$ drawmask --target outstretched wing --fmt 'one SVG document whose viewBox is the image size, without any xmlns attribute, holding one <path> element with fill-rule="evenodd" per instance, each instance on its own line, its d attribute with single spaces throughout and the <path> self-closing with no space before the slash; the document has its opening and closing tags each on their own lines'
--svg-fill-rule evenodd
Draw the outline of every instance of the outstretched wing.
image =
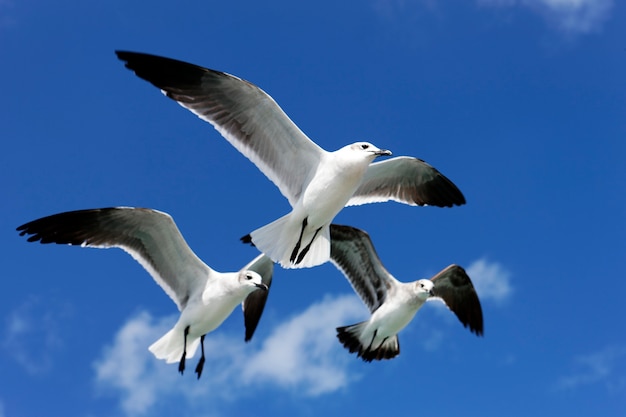
<svg viewBox="0 0 626 417">
<path fill-rule="evenodd" d="M 478 335 L 483 335 L 483 316 L 479 298 L 469 277 L 463 268 L 457 265 L 450 265 L 432 278 L 434 284 L 433 295 L 429 300 L 435 299 L 439 299 L 444 302 L 449 309 L 453 312 L 465 327 L 469 327 L 470 331 Z"/>
<path fill-rule="evenodd" d="M 253 260 L 247 265 L 242 268 L 242 270 L 251 270 L 258 273 L 262 278 L 262 282 L 268 287 L 267 291 L 254 291 L 248 295 L 242 304 L 245 328 L 245 342 L 251 340 L 262 315 L 269 293 L 272 281 L 274 264 L 272 260 L 263 254 Z"/>
<path fill-rule="evenodd" d="M 293 206 L 298 199 L 310 176 L 317 166 L 322 155 L 325 151 L 309 139 L 290 119 L 269 95 L 253 84 L 231 75 L 180 61 L 148 54 L 123 51 L 116 51 L 118 58 L 126 63 L 125 66 L 138 76 L 159 88 L 169 97 L 214 126 L 232 145 L 255 164 L 280 190 Z"/>
<path fill-rule="evenodd" d="M 330 228 L 331 244 L 331 260 L 335 265 L 346 277 L 356 292 L 367 306 L 372 313 L 384 303 L 390 288 L 397 281 L 383 266 L 373 246 L 369 236 L 365 231 L 349 226 L 331 224 Z"/>
<path fill-rule="evenodd" d="M 374 163 L 369 166 L 360 185 L 346 205 L 357 205 L 376 202 L 385 202 L 391 200 L 410 205 L 448 207 L 465 204 L 465 198 L 459 189 L 447 178 L 432 166 L 417 158 L 402 156 Z"/>
<path fill-rule="evenodd" d="M 113 208 L 91 209 L 65 212 L 41 218 L 22 225 L 17 228 L 21 236 L 29 235 L 28 242 L 34 242 L 79 245 L 85 247 L 105 248 L 118 247 L 127 252 L 144 267 L 182 311 L 193 292 L 203 290 L 209 274 L 213 272 L 210 267 L 198 258 L 189 247 L 178 229 L 171 216 L 159 211 L 141 208 L 117 207 Z"/>
</svg>

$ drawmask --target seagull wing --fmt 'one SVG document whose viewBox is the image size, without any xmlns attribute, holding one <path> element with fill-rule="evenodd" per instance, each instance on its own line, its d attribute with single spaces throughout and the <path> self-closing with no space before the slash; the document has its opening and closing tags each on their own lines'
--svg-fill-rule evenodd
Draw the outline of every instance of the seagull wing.
<svg viewBox="0 0 626 417">
<path fill-rule="evenodd" d="M 470 331 L 478 335 L 483 335 L 483 316 L 479 298 L 469 277 L 463 268 L 457 265 L 450 265 L 430 279 L 434 282 L 433 294 L 435 294 L 427 300 L 438 299 L 444 302 L 449 309 L 454 313 L 465 327 L 469 327 Z"/>
<path fill-rule="evenodd" d="M 385 202 L 391 200 L 411 205 L 426 205 L 442 207 L 448 207 L 465 204 L 465 198 L 459 189 L 447 178 L 432 166 L 417 158 L 402 156 L 374 163 L 369 166 L 360 185 L 346 205 L 358 205 L 376 202 Z"/>
<path fill-rule="evenodd" d="M 242 305 L 244 315 L 245 333 L 245 341 L 248 342 L 252 337 L 260 320 L 262 314 L 268 297 L 272 281 L 274 264 L 272 260 L 263 254 L 253 260 L 247 265 L 242 268 L 242 270 L 251 270 L 258 273 L 262 278 L 262 282 L 268 287 L 267 291 L 254 291 L 247 296 Z"/>
<path fill-rule="evenodd" d="M 114 208 L 93 209 L 65 212 L 41 218 L 22 225 L 17 228 L 21 235 L 29 235 L 28 242 L 34 242 L 79 245 L 87 247 L 104 248 L 118 247 L 127 252 L 144 267 L 182 311 L 191 295 L 203 290 L 212 269 L 197 257 L 189 247 L 169 214 L 150 209 L 121 207 Z"/>
<path fill-rule="evenodd" d="M 118 58 L 125 62 L 125 66 L 141 78 L 161 89 L 166 95 L 214 126 L 233 146 L 255 164 L 280 190 L 293 207 L 308 182 L 309 178 L 316 168 L 325 151 L 307 137 L 290 119 L 269 95 L 253 84 L 231 75 L 180 61 L 147 54 L 122 51 L 116 51 Z"/>
<path fill-rule="evenodd" d="M 384 303 L 388 293 L 393 285 L 397 283 L 396 279 L 384 268 L 372 244 L 370 237 L 365 231 L 348 226 L 331 224 L 330 228 L 331 244 L 331 260 L 335 265 L 346 277 L 355 291 L 367 306 L 372 313 Z"/>
</svg>

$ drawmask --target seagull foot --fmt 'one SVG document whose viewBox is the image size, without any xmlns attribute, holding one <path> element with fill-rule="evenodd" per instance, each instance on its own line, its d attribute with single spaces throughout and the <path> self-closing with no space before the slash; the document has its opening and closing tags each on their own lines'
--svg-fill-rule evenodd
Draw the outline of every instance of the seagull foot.
<svg viewBox="0 0 626 417">
<path fill-rule="evenodd" d="M 183 353 L 180 360 L 178 370 L 181 375 L 184 373 L 185 368 L 186 356 L 186 352 L 183 352 Z"/>
<path fill-rule="evenodd" d="M 197 375 L 197 379 L 200 379 L 203 369 L 205 361 L 205 357 L 203 356 L 202 356 L 199 361 L 196 367 L 195 372 Z"/>
</svg>

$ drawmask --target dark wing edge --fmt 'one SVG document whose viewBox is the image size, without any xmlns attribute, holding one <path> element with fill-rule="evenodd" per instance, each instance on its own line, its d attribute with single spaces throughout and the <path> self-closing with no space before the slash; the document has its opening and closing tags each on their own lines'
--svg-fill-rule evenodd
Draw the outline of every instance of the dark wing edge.
<svg viewBox="0 0 626 417">
<path fill-rule="evenodd" d="M 114 207 L 106 208 L 69 211 L 40 218 L 21 225 L 16 228 L 20 236 L 28 235 L 27 242 L 35 242 L 39 241 L 42 245 L 51 243 L 100 247 L 113 247 L 108 236 L 101 234 L 94 234 L 93 231 L 101 228 L 101 220 L 106 214 L 118 209 Z"/>
<path fill-rule="evenodd" d="M 242 306 L 244 318 L 245 333 L 244 342 L 249 342 L 253 336 L 263 313 L 265 305 L 267 301 L 272 282 L 274 264 L 272 260 L 264 255 L 260 255 L 243 268 L 243 270 L 251 270 L 258 273 L 262 278 L 262 282 L 268 287 L 267 291 L 256 290 L 251 293 L 244 299 Z"/>
<path fill-rule="evenodd" d="M 433 293 L 433 298 L 440 299 L 457 317 L 464 327 L 469 327 L 470 331 L 478 336 L 484 335 L 483 315 L 481 305 L 477 294 L 470 278 L 462 267 L 452 264 L 431 278 L 434 284 Z"/>
<path fill-rule="evenodd" d="M 331 224 L 330 228 L 331 244 L 331 261 L 346 277 L 355 291 L 372 313 L 385 302 L 390 281 L 395 280 L 384 267 L 377 254 L 369 236 L 365 231 L 349 226 Z"/>
<path fill-rule="evenodd" d="M 271 97 L 256 85 L 227 73 L 169 58 L 149 54 L 126 51 L 116 51 L 117 56 L 135 75 L 157 87 L 170 98 L 212 125 L 225 139 L 259 168 L 279 189 L 293 206 L 302 191 L 302 182 L 308 177 L 310 170 L 314 169 L 324 151 L 307 137 Z"/>
<path fill-rule="evenodd" d="M 27 240 L 31 242 L 66 244 L 86 247 L 107 248 L 118 247 L 127 252 L 146 269 L 155 280 L 177 305 L 180 311 L 186 304 L 193 288 L 204 288 L 204 281 L 212 270 L 194 254 L 185 241 L 173 220 L 168 214 L 151 209 L 124 207 L 109 207 L 105 208 L 68 211 L 48 216 L 21 225 L 17 229 L 21 236 L 30 235 Z"/>
<path fill-rule="evenodd" d="M 465 197 L 456 185 L 436 169 L 424 161 L 418 158 L 402 156 L 371 164 L 365 174 L 362 182 L 347 205 L 358 205 L 367 203 L 382 202 L 391 200 L 411 205 L 445 207 L 451 207 L 466 204 Z"/>
</svg>

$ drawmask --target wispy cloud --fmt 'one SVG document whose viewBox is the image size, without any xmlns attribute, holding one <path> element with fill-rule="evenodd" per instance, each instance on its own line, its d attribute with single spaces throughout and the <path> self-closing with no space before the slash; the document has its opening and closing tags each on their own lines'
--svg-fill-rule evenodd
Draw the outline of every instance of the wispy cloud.
<svg viewBox="0 0 626 417">
<path fill-rule="evenodd" d="M 601 30 L 602 26 L 610 17 L 613 6 L 614 0 L 476 0 L 477 5 L 484 8 L 513 10 L 518 9 L 527 10 L 544 18 L 550 27 L 566 35 L 574 35 L 585 34 Z M 419 12 L 424 11 L 432 15 L 440 15 L 444 13 L 445 3 L 438 0 L 424 0 L 409 2 L 405 0 L 372 0 L 372 6 L 375 12 L 383 18 L 390 20 L 396 19 L 400 16 L 412 15 Z"/>
<path fill-rule="evenodd" d="M 249 383 L 256 381 L 265 381 L 284 387 L 300 387 L 309 395 L 317 395 L 337 390 L 349 382 L 346 366 L 347 361 L 351 358 L 342 351 L 335 337 L 335 328 L 347 320 L 366 316 L 367 310 L 354 295 L 337 298 L 328 298 L 310 307 L 299 315 L 276 327 L 272 335 L 264 341 L 261 350 L 249 360 L 244 370 L 244 378 Z M 341 355 L 333 355 L 334 352 Z"/>
<path fill-rule="evenodd" d="M 510 272 L 497 262 L 490 262 L 484 259 L 479 259 L 471 264 L 466 270 L 472 281 L 479 296 L 482 301 L 491 300 L 500 303 L 505 301 L 511 296 L 513 289 L 510 283 Z"/>
<path fill-rule="evenodd" d="M 578 356 L 574 360 L 576 370 L 569 375 L 562 377 L 557 381 L 556 386 L 557 390 L 571 390 L 594 384 L 604 383 L 609 391 L 626 391 L 626 347 L 622 346 L 609 346 L 599 351 L 585 355 Z"/>
<path fill-rule="evenodd" d="M 584 34 L 599 30 L 607 19 L 608 21 L 613 5 L 613 0 L 478 0 L 478 4 L 484 6 L 509 7 L 522 7 L 527 8 L 541 15 L 554 27 L 558 30 L 568 34 Z"/>
<path fill-rule="evenodd" d="M 40 298 L 32 296 L 13 311 L 5 319 L 3 336 L 0 346 L 8 356 L 13 358 L 27 372 L 31 374 L 38 374 L 46 372 L 52 368 L 54 354 L 63 348 L 64 344 L 59 334 L 59 325 L 70 313 L 68 306 L 61 305 L 50 300 L 43 302 Z"/>
<path fill-rule="evenodd" d="M 182 378 L 176 371 L 176 367 L 156 360 L 146 348 L 174 324 L 175 316 L 155 320 L 145 311 L 133 317 L 119 330 L 110 346 L 104 349 L 102 356 L 94 365 L 97 385 L 103 392 L 112 391 L 121 396 L 120 406 L 127 416 L 136 416 L 146 413 L 165 400 L 175 400 L 179 409 L 194 409 L 194 399 L 210 397 L 225 400 L 238 396 L 246 395 L 247 390 L 242 388 L 266 389 L 274 387 L 289 388 L 305 396 L 315 396 L 334 391 L 346 386 L 352 379 L 348 372 L 351 356 L 345 354 L 334 334 L 335 327 L 357 318 L 363 318 L 367 313 L 360 301 L 353 294 L 339 297 L 327 298 L 275 327 L 274 331 L 264 340 L 254 340 L 249 344 L 244 343 L 240 334 L 231 335 L 218 331 L 210 334 L 205 341 L 206 356 L 205 373 L 200 383 L 193 378 L 191 360 L 188 373 Z"/>
<path fill-rule="evenodd" d="M 129 415 L 141 414 L 154 404 L 166 384 L 172 387 L 177 386 L 172 376 L 173 372 L 167 373 L 162 367 L 156 366 L 151 357 L 146 351 L 148 346 L 161 335 L 165 333 L 175 320 L 175 316 L 154 320 L 147 312 L 142 312 L 129 320 L 120 330 L 115 337 L 112 345 L 104 349 L 103 357 L 95 363 L 96 379 L 101 387 L 114 389 L 122 392 L 121 408 Z"/>
</svg>

